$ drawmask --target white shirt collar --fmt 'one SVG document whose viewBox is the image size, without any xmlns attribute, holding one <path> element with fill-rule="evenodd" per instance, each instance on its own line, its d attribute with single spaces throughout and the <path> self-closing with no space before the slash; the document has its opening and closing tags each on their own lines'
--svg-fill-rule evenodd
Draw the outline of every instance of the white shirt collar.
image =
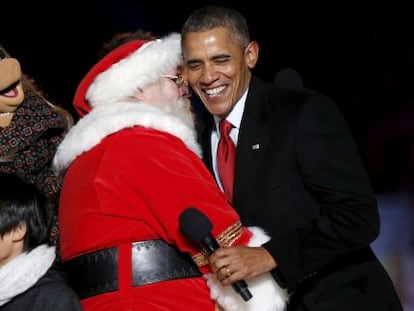
<svg viewBox="0 0 414 311">
<path fill-rule="evenodd" d="M 248 91 L 248 87 L 245 92 L 239 100 L 235 105 L 226 118 L 237 130 L 239 130 L 243 113 L 247 96 Z M 221 118 L 214 116 L 216 131 L 218 131 L 219 125 Z"/>
</svg>

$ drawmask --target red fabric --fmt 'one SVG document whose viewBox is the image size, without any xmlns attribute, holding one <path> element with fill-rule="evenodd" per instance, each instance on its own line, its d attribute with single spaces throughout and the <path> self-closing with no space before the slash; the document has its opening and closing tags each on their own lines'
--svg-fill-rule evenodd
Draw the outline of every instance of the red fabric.
<svg viewBox="0 0 414 311">
<path fill-rule="evenodd" d="M 134 40 L 123 44 L 110 52 L 97 63 L 85 76 L 77 87 L 73 101 L 73 104 L 80 117 L 82 117 L 90 111 L 91 109 L 85 97 L 88 90 L 90 86 L 97 76 L 101 73 L 105 71 L 109 68 L 114 64 L 125 58 L 139 48 L 149 40 Z"/>
<path fill-rule="evenodd" d="M 208 216 L 213 225 L 212 233 L 216 237 L 230 226 L 239 221 L 238 215 L 228 204 L 224 194 L 218 190 L 215 181 L 198 157 L 185 146 L 181 140 L 167 133 L 140 127 L 132 127 L 108 136 L 101 143 L 77 158 L 71 165 L 66 173 L 61 193 L 59 219 L 61 234 L 61 253 L 63 261 L 92 251 L 117 245 L 119 246 L 120 287 L 118 292 L 104 294 L 82 300 L 83 310 L 214 310 L 214 303 L 209 296 L 209 291 L 204 278 L 194 278 L 164 282 L 132 288 L 131 283 L 130 242 L 161 238 L 192 255 L 200 251 L 200 247 L 186 239 L 179 229 L 179 216 L 186 207 L 196 207 Z M 247 244 L 252 234 L 247 229 L 243 229 L 242 237 L 236 241 L 234 245 Z M 210 271 L 206 265 L 200 269 L 205 273 Z"/>
<path fill-rule="evenodd" d="M 231 203 L 233 198 L 234 171 L 236 150 L 235 145 L 229 135 L 233 125 L 228 121 L 224 119 L 220 121 L 219 127 L 221 135 L 220 138 L 217 151 L 217 164 L 221 182 L 229 202 Z"/>
</svg>

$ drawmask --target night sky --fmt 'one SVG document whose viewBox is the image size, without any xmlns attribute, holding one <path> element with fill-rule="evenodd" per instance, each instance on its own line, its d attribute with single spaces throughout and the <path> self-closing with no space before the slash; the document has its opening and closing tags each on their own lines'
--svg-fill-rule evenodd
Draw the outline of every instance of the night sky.
<svg viewBox="0 0 414 311">
<path fill-rule="evenodd" d="M 344 113 L 364 158 L 368 157 L 366 153 L 368 137 L 376 137 L 372 129 L 414 103 L 414 31 L 402 26 L 398 28 L 382 27 L 392 23 L 390 15 L 367 14 L 344 7 L 317 9 L 277 3 L 262 5 L 258 2 L 250 2 L 245 6 L 240 6 L 240 1 L 221 1 L 220 4 L 233 6 L 246 16 L 251 32 L 251 37 L 260 43 L 260 58 L 254 73 L 265 80 L 272 81 L 276 72 L 283 68 L 293 68 L 301 74 L 305 86 L 324 93 L 332 97 Z M 115 32 L 130 31 L 141 29 L 160 35 L 179 30 L 186 17 L 194 10 L 209 1 L 198 1 L 194 6 L 175 1 L 166 4 L 127 0 L 77 1 L 67 3 L 58 1 L 52 6 L 44 4 L 40 1 L 1 4 L 0 33 L 0 42 L 11 54 L 19 59 L 25 72 L 33 77 L 45 92 L 50 100 L 74 113 L 71 103 L 77 84 L 88 70 L 98 59 L 98 52 L 103 42 L 109 40 Z M 412 132 L 398 137 L 392 148 L 399 152 L 399 159 L 389 155 L 387 172 L 370 172 L 375 180 L 377 191 L 387 190 L 397 186 L 407 153 L 414 148 L 407 141 L 414 138 Z M 391 131 L 400 123 L 390 122 Z M 414 125 L 414 109 L 410 109 L 411 119 Z"/>
</svg>

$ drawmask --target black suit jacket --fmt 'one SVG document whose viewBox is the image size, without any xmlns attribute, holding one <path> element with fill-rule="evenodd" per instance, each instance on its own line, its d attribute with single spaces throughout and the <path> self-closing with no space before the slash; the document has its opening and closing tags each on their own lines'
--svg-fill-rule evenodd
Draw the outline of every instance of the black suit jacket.
<svg viewBox="0 0 414 311">
<path fill-rule="evenodd" d="M 272 272 L 280 285 L 287 287 L 292 296 L 290 310 L 301 310 L 298 305 L 305 305 L 309 308 L 317 310 L 322 300 L 322 309 L 327 306 L 329 310 L 389 310 L 365 308 L 365 302 L 371 303 L 375 296 L 383 294 L 400 307 L 394 288 L 387 274 L 369 247 L 379 234 L 380 221 L 375 198 L 365 169 L 350 131 L 340 111 L 329 98 L 308 90 L 284 90 L 253 77 L 251 82 L 240 127 L 237 149 L 233 205 L 240 215 L 244 224 L 248 226 L 258 226 L 266 230 L 273 239 L 263 246 L 271 253 L 279 267 Z M 212 170 L 210 144 L 210 135 L 212 128 L 208 127 L 202 142 L 206 165 Z M 352 300 L 348 295 L 343 295 L 341 288 L 351 289 L 358 288 L 358 293 L 367 291 L 371 295 Z M 340 296 L 340 301 L 330 298 Z"/>
</svg>

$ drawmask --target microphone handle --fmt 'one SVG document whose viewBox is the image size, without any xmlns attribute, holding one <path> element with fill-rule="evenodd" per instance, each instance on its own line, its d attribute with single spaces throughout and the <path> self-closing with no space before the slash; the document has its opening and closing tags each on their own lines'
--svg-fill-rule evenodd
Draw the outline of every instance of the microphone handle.
<svg viewBox="0 0 414 311">
<path fill-rule="evenodd" d="M 233 288 L 236 292 L 240 294 L 244 301 L 247 301 L 252 298 L 252 295 L 248 288 L 246 281 L 242 280 L 238 281 L 237 281 L 231 284 Z"/>
<path fill-rule="evenodd" d="M 231 284 L 233 288 L 236 292 L 240 294 L 244 301 L 247 301 L 252 298 L 252 295 L 248 288 L 246 281 L 242 280 L 235 282 Z M 220 247 L 218 243 L 212 234 L 208 234 L 203 240 L 202 242 L 205 247 L 212 253 Z"/>
<path fill-rule="evenodd" d="M 220 248 L 220 247 L 218 243 L 212 234 L 210 233 L 202 240 L 202 244 L 212 253 L 216 250 Z"/>
</svg>

